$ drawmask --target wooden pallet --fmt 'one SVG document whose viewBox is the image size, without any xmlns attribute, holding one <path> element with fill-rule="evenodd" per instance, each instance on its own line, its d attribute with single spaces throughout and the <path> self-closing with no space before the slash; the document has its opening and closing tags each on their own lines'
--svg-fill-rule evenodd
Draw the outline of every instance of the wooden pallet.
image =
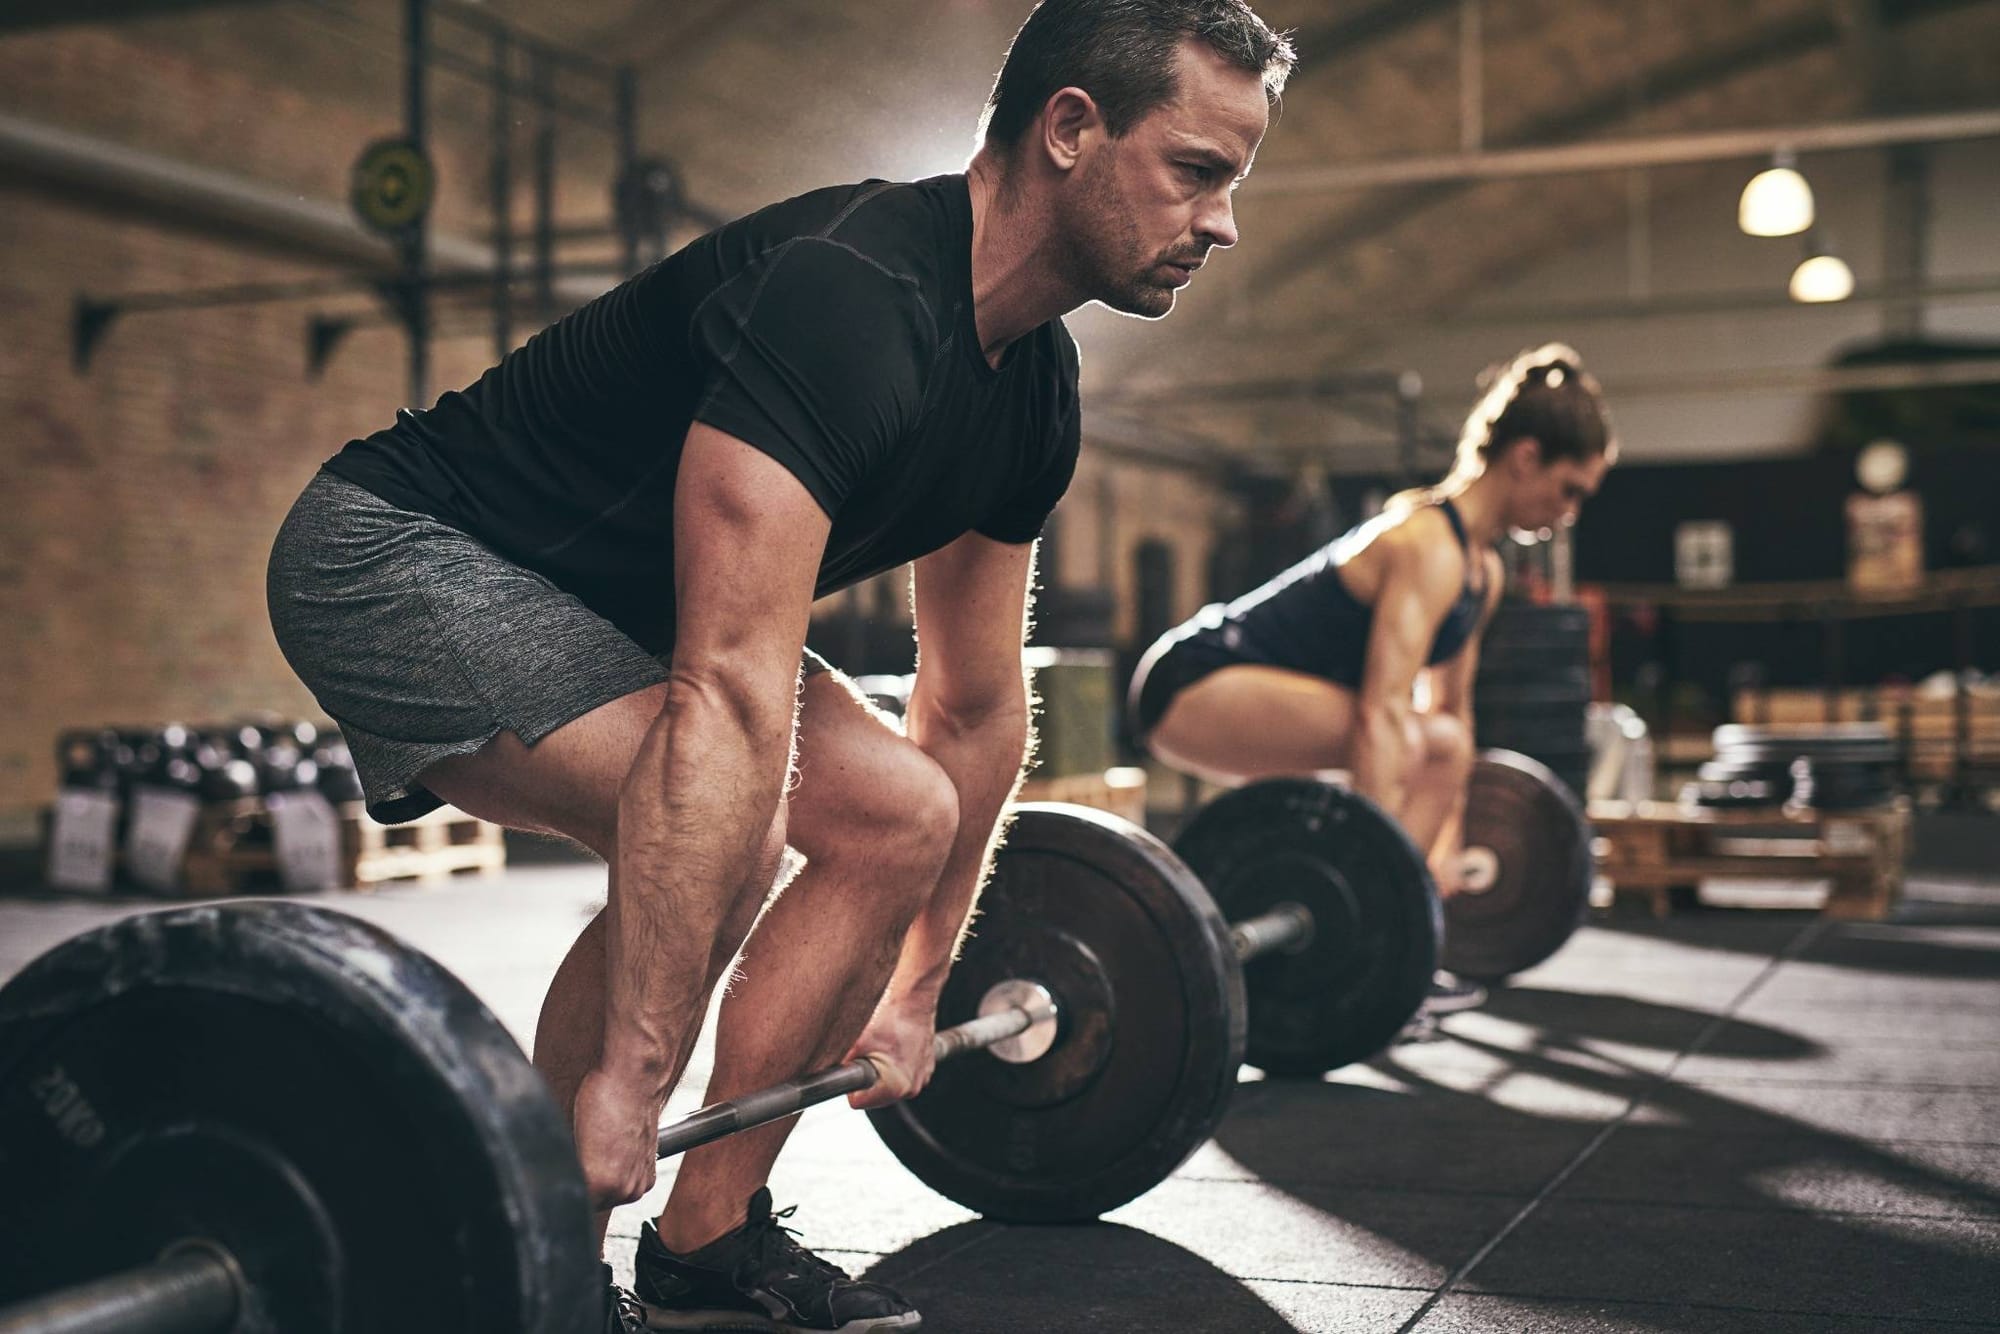
<svg viewBox="0 0 2000 1334">
<path fill-rule="evenodd" d="M 1693 895 L 1704 878 L 1795 880 L 1825 879 L 1831 883 L 1822 911 L 1836 918 L 1880 919 L 1890 913 L 1900 895 L 1909 842 L 1910 809 L 1906 800 L 1883 806 L 1853 811 L 1790 811 L 1780 808 L 1711 808 L 1673 803 L 1593 802 L 1588 813 L 1597 833 L 1598 871 L 1618 892 L 1647 897 L 1656 916 L 1666 916 L 1677 896 Z"/>
<path fill-rule="evenodd" d="M 367 890 L 388 881 L 409 880 L 431 885 L 463 872 L 492 877 L 504 869 L 506 858 L 502 828 L 446 806 L 406 825 L 384 826 L 369 818 L 359 802 L 339 805 L 342 824 L 342 885 Z M 197 820 L 184 865 L 181 893 L 191 898 L 274 892 L 281 888 L 269 812 L 259 798 L 206 804 Z"/>
<path fill-rule="evenodd" d="M 1075 803 L 1110 812 L 1143 827 L 1146 820 L 1147 775 L 1145 770 L 1134 767 L 1117 767 L 1102 772 L 1027 780 L 1022 785 L 1016 801 L 1051 801 Z"/>
</svg>

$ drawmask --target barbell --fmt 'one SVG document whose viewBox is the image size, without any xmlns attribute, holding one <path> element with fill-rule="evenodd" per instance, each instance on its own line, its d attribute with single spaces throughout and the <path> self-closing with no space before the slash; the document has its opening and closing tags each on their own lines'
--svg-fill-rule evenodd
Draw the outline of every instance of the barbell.
<svg viewBox="0 0 2000 1334">
<path fill-rule="evenodd" d="M 135 916 L 77 937 L 42 956 L 0 991 L 0 1302 L 0 1334 L 146 1334 L 505 1329 L 544 1334 L 589 1328 L 602 1300 L 586 1195 L 564 1121 L 535 1071 L 492 1014 L 438 963 L 358 920 L 302 904 L 258 902 Z M 1218 1124 L 1247 1050 L 1275 1070 L 1321 1070 L 1385 1046 L 1420 1002 L 1437 954 L 1439 904 L 1415 849 L 1372 803 L 1328 785 L 1285 781 L 1230 793 L 1197 816 L 1176 851 L 1113 815 L 1053 803 L 1021 806 L 981 903 L 979 925 L 946 983 L 939 1014 L 964 1020 L 937 1034 L 938 1072 L 923 1096 L 869 1113 L 887 1147 L 927 1185 L 991 1218 L 1045 1221 L 1095 1218 L 1164 1180 Z M 878 1070 L 865 1058 L 700 1110 L 660 1130 L 663 1158 L 873 1084 Z M 1511 840 L 1494 851 L 1504 882 Z M 1216 898 L 1244 915 L 1228 925 Z"/>
</svg>

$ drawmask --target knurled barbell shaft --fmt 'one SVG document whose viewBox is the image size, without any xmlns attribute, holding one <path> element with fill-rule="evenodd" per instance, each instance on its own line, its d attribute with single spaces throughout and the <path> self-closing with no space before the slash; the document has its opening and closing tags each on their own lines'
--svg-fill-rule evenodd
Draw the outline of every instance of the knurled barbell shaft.
<svg viewBox="0 0 2000 1334">
<path fill-rule="evenodd" d="M 235 1269 L 221 1253 L 204 1245 L 179 1250 L 153 1263 L 55 1292 L 0 1310 L 0 1334 L 214 1334 L 231 1329 L 237 1321 L 240 1295 Z"/>
<path fill-rule="evenodd" d="M 1231 943 L 1239 961 L 1245 963 L 1270 952 L 1299 949 L 1311 941 L 1316 926 L 1310 910 L 1298 903 L 1284 902 L 1266 913 L 1230 925 Z"/>
<path fill-rule="evenodd" d="M 881 1075 L 878 1066 L 866 1057 L 711 1105 L 662 1127 L 657 1140 L 659 1157 L 665 1158 L 752 1127 L 774 1121 L 845 1094 L 873 1087 Z M 981 1050 L 1057 1017 L 1054 1001 L 1039 1001 L 1029 1005 L 1009 1007 L 936 1033 L 934 1040 L 935 1059 L 941 1062 L 970 1051 Z"/>
</svg>

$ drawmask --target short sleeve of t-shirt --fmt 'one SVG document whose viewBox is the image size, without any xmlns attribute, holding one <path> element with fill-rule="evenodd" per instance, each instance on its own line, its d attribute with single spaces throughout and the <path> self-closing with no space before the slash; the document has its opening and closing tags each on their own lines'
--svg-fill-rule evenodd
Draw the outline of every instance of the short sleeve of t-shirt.
<svg viewBox="0 0 2000 1334">
<path fill-rule="evenodd" d="M 839 242 L 803 237 L 781 246 L 716 289 L 693 317 L 689 335 L 697 355 L 709 368 L 708 385 L 694 418 L 750 444 L 789 468 L 831 517 L 874 468 L 882 466 L 922 408 L 924 383 L 937 343 L 935 324 L 916 284 Z"/>
</svg>

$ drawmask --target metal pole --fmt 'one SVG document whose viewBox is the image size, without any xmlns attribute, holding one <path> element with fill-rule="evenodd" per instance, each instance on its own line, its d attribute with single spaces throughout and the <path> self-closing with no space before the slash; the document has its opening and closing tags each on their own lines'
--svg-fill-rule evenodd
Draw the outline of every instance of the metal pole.
<svg viewBox="0 0 2000 1334">
<path fill-rule="evenodd" d="M 411 406 L 421 408 L 428 404 L 430 309 L 427 266 L 429 224 L 427 217 L 418 217 L 402 242 L 401 306 L 405 319 L 408 343 L 408 399 Z M 405 134 L 420 155 L 425 150 L 427 61 L 429 56 L 428 25 L 428 0 L 405 0 Z"/>
<path fill-rule="evenodd" d="M 238 1273 L 232 1260 L 204 1244 L 177 1251 L 147 1266 L 78 1285 L 0 1310 L 0 1334 L 220 1334 L 235 1327 L 242 1302 Z"/>
<path fill-rule="evenodd" d="M 511 281 L 513 262 L 512 192 L 512 75 L 513 47 L 509 35 L 503 29 L 492 34 L 493 98 L 491 180 L 495 279 L 492 294 L 493 330 L 496 359 L 505 356 L 513 346 L 513 315 Z"/>
<path fill-rule="evenodd" d="M 1244 188 L 1260 195 L 1496 179 L 1766 157 L 1782 148 L 1800 153 L 1836 151 L 2000 136 L 2000 108 L 1783 127 L 1692 133 L 1368 161 L 1287 169 L 1266 169 L 1253 175 Z"/>
</svg>

